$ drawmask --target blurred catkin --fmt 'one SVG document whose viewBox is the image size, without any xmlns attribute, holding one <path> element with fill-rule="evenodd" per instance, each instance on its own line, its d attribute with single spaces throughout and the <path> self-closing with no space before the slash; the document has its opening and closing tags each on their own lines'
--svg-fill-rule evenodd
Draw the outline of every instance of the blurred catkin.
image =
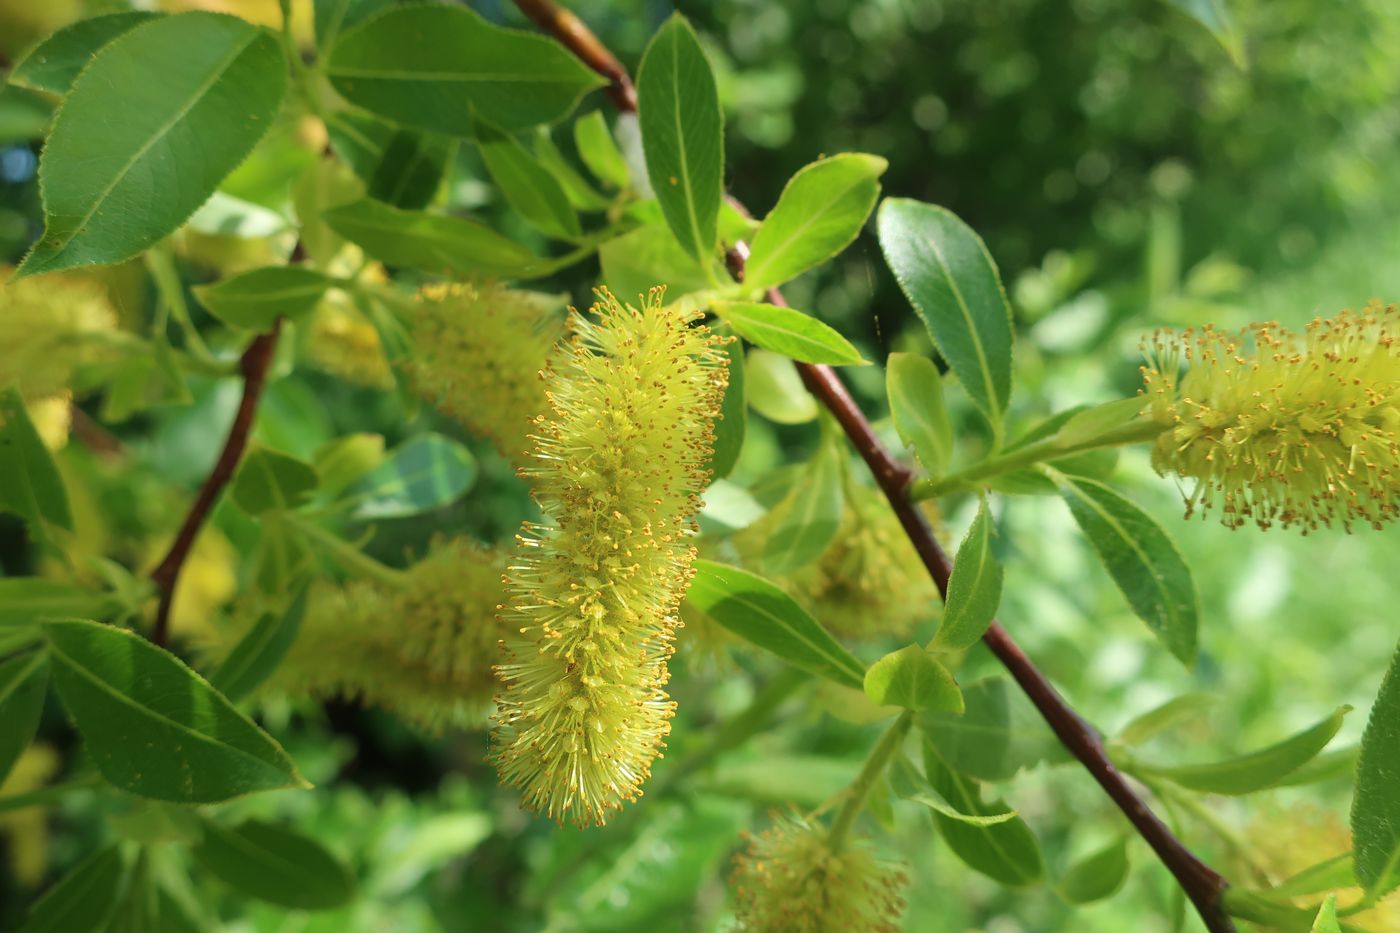
<svg viewBox="0 0 1400 933">
<path fill-rule="evenodd" d="M 902 866 L 881 861 L 864 840 L 849 840 L 838 852 L 832 849 L 825 826 L 796 817 L 780 817 L 770 829 L 750 837 L 747 851 L 736 856 L 732 883 L 735 893 L 738 928 L 751 933 L 898 933 L 905 903 L 901 892 L 908 880 Z"/>
<path fill-rule="evenodd" d="M 34 806 L 0 813 L 0 835 L 7 837 L 10 866 L 15 879 L 25 886 L 35 886 L 43 879 L 48 867 L 48 848 L 47 807 Z M 56 751 L 46 744 L 34 743 L 22 753 L 6 779 L 0 783 L 0 798 L 22 794 L 42 788 L 58 770 L 59 760 Z"/>
<path fill-rule="evenodd" d="M 525 460 L 530 444 L 528 437 L 536 419 L 548 410 L 539 375 L 552 349 L 563 333 L 563 316 L 558 313 L 561 302 L 553 296 L 492 286 L 454 284 L 427 286 L 420 291 L 410 316 L 413 351 L 405 365 L 415 389 L 435 406 L 493 444 L 502 455 L 517 463 Z"/>
<path fill-rule="evenodd" d="M 697 323 L 698 314 L 663 306 L 661 290 L 654 290 L 638 311 L 600 290 L 590 318 L 573 311 L 570 317 L 571 340 L 552 357 L 544 375 L 550 412 L 535 425 L 532 462 L 521 472 L 533 481 L 534 496 L 553 525 L 527 526 L 508 572 L 509 603 L 502 609 L 503 641 L 494 754 L 503 781 L 521 789 L 527 806 L 551 818 L 584 826 L 603 823 L 609 812 L 636 798 L 664 744 L 674 706 L 664 690 L 679 605 L 692 576 L 694 524 L 713 441 L 712 427 L 727 381 L 723 339 Z"/>
<path fill-rule="evenodd" d="M 1397 309 L 1373 303 L 1360 312 L 1344 311 L 1329 319 L 1315 319 L 1301 336 L 1274 323 L 1254 324 L 1237 336 L 1206 328 L 1199 332 L 1155 335 L 1145 348 L 1150 362 L 1142 368 L 1150 415 L 1166 428 L 1159 436 L 1152 455 L 1156 470 L 1196 481 L 1186 496 L 1187 514 L 1219 506 L 1224 524 L 1234 529 L 1252 521 L 1262 528 L 1300 526 L 1305 532 L 1338 523 L 1346 528 L 1358 521 L 1377 527 L 1395 518 L 1400 502 L 1400 351 Z"/>
</svg>

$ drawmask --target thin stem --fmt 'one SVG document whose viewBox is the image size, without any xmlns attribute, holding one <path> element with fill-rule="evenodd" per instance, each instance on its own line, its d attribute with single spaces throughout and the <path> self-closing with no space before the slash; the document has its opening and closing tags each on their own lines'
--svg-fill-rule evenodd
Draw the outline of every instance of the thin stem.
<svg viewBox="0 0 1400 933">
<path fill-rule="evenodd" d="M 35 806 L 55 803 L 72 792 L 82 790 L 89 790 L 101 785 L 102 781 L 96 774 L 24 793 L 0 797 L 0 812 L 9 812 Z"/>
<path fill-rule="evenodd" d="M 407 572 L 388 566 L 373 558 L 341 537 L 314 523 L 289 515 L 284 519 L 293 527 L 323 547 L 344 569 L 355 572 L 393 587 L 404 587 L 408 578 Z"/>
<path fill-rule="evenodd" d="M 160 243 L 148 250 L 144 257 L 146 266 L 156 286 L 158 296 L 170 315 L 174 317 L 184 335 L 190 356 L 204 365 L 217 366 L 223 362 L 213 355 L 194 326 L 174 262 L 166 244 Z"/>
<path fill-rule="evenodd" d="M 1169 781 L 1152 779 L 1129 768 L 1133 775 L 1165 802 L 1170 801 L 1179 806 L 1205 826 L 1220 839 L 1222 843 L 1247 865 L 1261 883 L 1269 887 L 1274 886 L 1275 881 L 1265 866 L 1260 863 L 1254 854 L 1254 848 L 1228 823 L 1218 814 L 1194 795 L 1179 788 Z"/>
<path fill-rule="evenodd" d="M 869 754 L 861 771 L 848 789 L 842 806 L 833 821 L 828 838 L 829 847 L 834 853 L 841 850 L 856 820 L 864 809 L 871 791 L 901 747 L 912 726 L 913 712 L 906 709 L 892 724 Z"/>
</svg>

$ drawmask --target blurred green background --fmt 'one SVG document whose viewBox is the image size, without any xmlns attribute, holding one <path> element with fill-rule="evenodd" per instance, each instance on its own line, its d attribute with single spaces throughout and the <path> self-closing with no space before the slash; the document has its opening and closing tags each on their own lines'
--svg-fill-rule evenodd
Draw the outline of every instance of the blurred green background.
<svg viewBox="0 0 1400 933">
<path fill-rule="evenodd" d="M 1242 69 L 1203 27 L 1164 0 L 719 0 L 678 4 L 700 30 L 718 69 L 727 116 L 727 185 L 757 214 L 765 213 L 792 172 L 821 154 L 860 149 L 889 159 L 884 192 L 948 205 L 984 236 L 1011 292 L 1019 329 L 1016 417 L 1024 423 L 1066 406 L 1134 392 L 1140 337 L 1155 328 L 1272 319 L 1297 327 L 1316 315 L 1400 295 L 1397 137 L 1400 133 L 1400 5 L 1390 0 L 1236 0 L 1229 5 L 1246 59 Z M 203 890 L 238 930 L 710 930 L 727 924 L 727 857 L 796 786 L 814 806 L 849 779 L 876 730 L 837 719 L 805 693 L 783 709 L 772 729 L 701 772 L 679 795 L 643 801 L 638 818 L 586 835 L 522 816 L 483 760 L 484 732 L 422 737 L 384 714 L 337 703 L 320 710 L 268 703 L 262 714 L 320 790 L 235 803 L 239 810 L 292 817 L 354 863 L 367 894 L 348 914 L 299 916 L 261 907 L 240 916 L 228 891 Z M 1133 450 L 1119 464 L 1122 487 L 1166 524 L 1187 554 L 1203 595 L 1202 660 L 1189 672 L 1156 647 L 1087 550 L 1058 500 L 1008 499 L 997 510 L 1009 576 L 1001 618 L 1079 709 L 1108 733 L 1167 697 L 1198 689 L 1219 698 L 1202 719 L 1151 747 L 1155 760 L 1192 762 L 1264 745 L 1348 703 L 1356 706 L 1337 744 L 1355 743 L 1396 638 L 1392 570 L 1400 556 L 1395 532 L 1299 536 L 1181 522 L 1178 493 Z M 894 833 L 875 830 L 881 848 L 911 861 L 909 931 L 1169 931 L 1178 908 L 1168 878 L 1142 843 L 1132 843 L 1133 877 L 1113 900 L 1071 912 L 1048 886 L 1010 892 L 962 867 L 937 840 L 926 813 L 900 803 Z M 236 390 L 204 380 L 189 406 L 157 409 L 113 428 L 134 458 L 119 472 L 76 443 L 63 453 L 64 468 L 106 517 L 103 547 L 137 569 L 172 526 L 213 455 Z M 258 435 L 300 454 L 347 430 L 380 431 L 393 441 L 426 425 L 461 437 L 461 430 L 425 411 L 408 423 L 394 398 L 309 368 L 277 382 L 260 417 Z M 787 297 L 852 337 L 870 357 L 928 346 L 867 231 L 841 259 L 791 285 Z M 1334 782 L 1210 806 L 1281 875 L 1346 848 L 1347 782 Z M 1124 830 L 1106 798 L 1078 767 L 1039 767 L 998 789 L 1040 834 L 1051 874 Z M 371 549 L 394 563 L 443 530 L 504 541 L 529 509 L 520 485 L 487 446 L 465 438 L 483 462 L 483 477 L 465 501 L 439 515 L 383 525 Z M 773 667 L 747 652 L 736 665 L 688 664 L 684 633 L 672 688 L 681 708 L 659 776 L 744 705 Z M 39 229 L 34 102 L 12 90 L 0 92 L 0 257 L 13 263 Z M 119 8 L 115 2 L 0 0 L 0 50 L 12 60 L 31 42 L 77 15 Z M 672 3 L 610 0 L 577 8 L 631 67 Z M 754 481 L 812 442 L 816 428 L 778 428 L 755 414 L 738 481 Z M 93 844 L 96 804 L 81 799 L 48 819 L 53 876 Z M 448 206 L 498 211 L 466 145 L 443 192 Z M 1188 817 L 1185 836 L 1231 876 L 1247 877 L 1239 852 Z M 0 517 L 0 562 L 8 574 L 37 569 L 19 524 Z M 213 555 L 207 614 L 226 611 L 243 566 Z M 868 412 L 882 414 L 882 375 L 873 367 L 848 373 Z M 134 271 L 111 272 L 137 321 L 152 298 Z M 0 928 L 14 919 L 29 889 L 0 875 Z M 598 279 L 596 264 L 549 284 L 579 297 Z M 228 3 L 203 5 L 274 21 L 276 3 Z M 995 661 L 974 650 L 960 679 L 996 674 Z M 59 710 L 46 713 L 47 740 L 72 750 Z M 225 510 L 219 528 L 236 549 L 251 533 Z M 521 24 L 511 4 L 490 0 L 472 5 L 486 15 Z M 971 520 L 966 503 L 948 503 L 949 540 Z M 858 646 L 871 661 L 895 643 Z M 286 199 L 274 180 L 264 200 Z"/>
</svg>

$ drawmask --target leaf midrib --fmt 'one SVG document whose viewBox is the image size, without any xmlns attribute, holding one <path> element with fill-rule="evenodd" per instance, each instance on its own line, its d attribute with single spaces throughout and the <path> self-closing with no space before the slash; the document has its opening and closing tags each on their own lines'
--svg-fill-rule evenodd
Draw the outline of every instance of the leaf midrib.
<svg viewBox="0 0 1400 933">
<path fill-rule="evenodd" d="M 1001 402 L 992 379 L 989 361 L 982 339 L 982 335 L 939 243 L 932 236 L 924 238 L 933 254 L 962 314 L 978 360 L 987 396 L 987 403 L 992 410 L 987 412 L 994 424 L 999 424 L 1001 419 Z"/>
<path fill-rule="evenodd" d="M 806 220 L 794 228 L 791 235 L 782 241 L 781 245 L 768 251 L 766 256 L 760 255 L 760 262 L 748 264 L 749 272 L 752 278 L 760 283 L 764 283 L 762 272 L 775 263 L 809 229 L 821 218 L 829 214 L 840 201 L 851 191 L 868 180 L 868 175 L 856 178 L 822 206 L 817 212 L 809 214 Z M 762 226 L 754 239 L 755 248 L 762 245 Z M 783 206 L 781 195 L 774 213 Z"/>
</svg>

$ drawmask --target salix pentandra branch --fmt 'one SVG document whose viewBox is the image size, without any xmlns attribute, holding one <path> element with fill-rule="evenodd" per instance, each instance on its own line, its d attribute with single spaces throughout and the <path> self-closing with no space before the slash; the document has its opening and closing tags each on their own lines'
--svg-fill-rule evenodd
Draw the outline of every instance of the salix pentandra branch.
<svg viewBox="0 0 1400 933">
<path fill-rule="evenodd" d="M 1109 759 L 1098 731 L 1069 706 L 1004 628 L 994 621 L 982 639 L 1008 670 L 1068 750 L 1088 770 L 1175 877 L 1212 933 L 1228 933 L 1237 929 L 1222 907 L 1227 881 L 1192 853 L 1148 806 Z M 927 521 L 907 495 L 913 473 L 882 446 L 869 423 L 831 366 L 795 362 L 806 388 L 834 415 L 876 479 L 940 591 L 946 593 L 953 565 Z M 515 0 L 521 10 L 596 71 L 610 79 L 613 102 L 624 112 L 636 111 L 636 97 L 617 59 L 577 17 L 559 8 L 552 0 Z M 741 278 L 746 250 L 740 245 L 726 257 L 732 273 Z M 775 289 L 768 294 L 769 302 L 782 304 L 782 295 Z"/>
</svg>

